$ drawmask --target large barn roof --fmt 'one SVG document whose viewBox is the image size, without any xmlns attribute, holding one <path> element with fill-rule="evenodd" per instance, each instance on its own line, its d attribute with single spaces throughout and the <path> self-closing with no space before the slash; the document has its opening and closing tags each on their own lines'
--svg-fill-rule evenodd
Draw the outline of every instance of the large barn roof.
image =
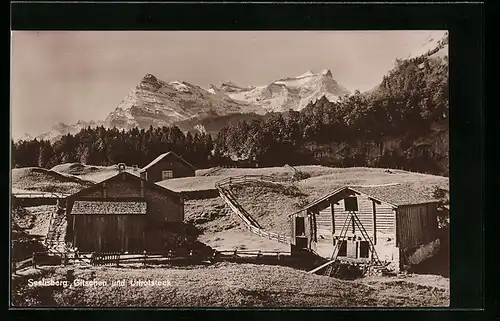
<svg viewBox="0 0 500 321">
<path fill-rule="evenodd" d="M 134 202 L 128 201 L 75 201 L 71 213 L 73 215 L 91 214 L 98 215 L 145 215 L 147 208 L 147 203 L 138 201 Z"/>
<path fill-rule="evenodd" d="M 363 194 L 377 201 L 389 204 L 394 207 L 438 202 L 438 200 L 420 191 L 418 191 L 402 184 L 397 183 L 395 184 L 373 185 L 357 185 L 345 186 L 337 189 L 332 192 L 327 194 L 311 203 L 302 209 L 290 215 L 292 215 L 315 206 L 336 195 L 343 192 L 350 191 L 359 194 Z"/>
<path fill-rule="evenodd" d="M 139 171 L 142 172 L 153 166 L 161 160 L 167 156 L 171 155 L 177 158 L 184 163 L 190 167 L 194 169 L 196 169 L 194 166 L 173 152 L 171 151 L 169 151 L 169 152 L 161 154 L 147 165 Z"/>
</svg>

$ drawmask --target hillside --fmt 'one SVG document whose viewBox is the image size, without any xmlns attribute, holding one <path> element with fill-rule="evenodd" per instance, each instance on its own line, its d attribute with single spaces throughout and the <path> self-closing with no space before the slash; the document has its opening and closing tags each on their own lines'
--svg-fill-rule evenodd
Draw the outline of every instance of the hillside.
<svg viewBox="0 0 500 321">
<path fill-rule="evenodd" d="M 64 163 L 55 166 L 50 170 L 64 175 L 69 174 L 76 177 L 89 182 L 96 183 L 103 181 L 115 175 L 118 171 L 117 167 L 116 165 L 106 166 L 95 166 L 78 163 Z M 135 175 L 139 175 L 138 170 L 136 170 L 132 167 L 126 166 L 126 171 L 130 173 Z"/>
<path fill-rule="evenodd" d="M 86 187 L 91 186 L 93 182 L 69 175 L 65 175 L 54 171 L 35 167 L 30 167 L 26 168 L 16 168 L 12 169 L 11 184 L 13 188 L 33 191 L 52 192 L 71 194 L 76 192 Z"/>
</svg>

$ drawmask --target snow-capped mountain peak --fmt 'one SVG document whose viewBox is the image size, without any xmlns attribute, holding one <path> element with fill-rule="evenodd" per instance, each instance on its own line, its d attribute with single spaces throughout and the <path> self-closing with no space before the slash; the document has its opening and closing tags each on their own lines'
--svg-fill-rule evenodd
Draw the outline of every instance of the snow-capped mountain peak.
<svg viewBox="0 0 500 321">
<path fill-rule="evenodd" d="M 339 97 L 350 93 L 347 89 L 339 84 L 333 78 L 332 73 L 329 69 L 325 69 L 319 73 L 315 73 L 309 70 L 299 76 L 293 77 L 286 77 L 272 82 L 265 86 L 253 87 L 250 89 L 243 89 L 240 87 L 236 91 L 231 86 L 230 90 L 225 90 L 226 87 L 221 86 L 221 90 L 225 91 L 228 96 L 235 100 L 246 102 L 252 104 L 258 104 L 270 112 L 282 112 L 291 109 L 296 110 L 300 110 L 306 107 L 309 102 L 314 101 L 324 96 L 331 101 L 336 101 Z"/>
<path fill-rule="evenodd" d="M 321 73 L 321 74 L 326 76 L 333 77 L 332 74 L 331 70 L 327 69 L 324 69 Z"/>
</svg>

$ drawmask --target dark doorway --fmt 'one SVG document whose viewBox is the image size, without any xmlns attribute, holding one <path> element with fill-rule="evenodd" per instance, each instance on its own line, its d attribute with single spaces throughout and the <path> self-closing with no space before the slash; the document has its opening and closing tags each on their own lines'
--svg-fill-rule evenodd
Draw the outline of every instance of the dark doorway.
<svg viewBox="0 0 500 321">
<path fill-rule="evenodd" d="M 305 218 L 303 217 L 296 217 L 296 222 L 295 226 L 296 226 L 295 230 L 296 236 L 304 236 L 305 234 Z"/>
<path fill-rule="evenodd" d="M 339 242 L 341 242 L 338 254 L 338 256 L 345 257 L 347 256 L 347 241 L 345 240 L 341 241 Z"/>
<path fill-rule="evenodd" d="M 369 245 L 368 241 L 360 241 L 359 248 L 359 257 L 362 258 L 368 258 L 369 256 Z"/>
</svg>

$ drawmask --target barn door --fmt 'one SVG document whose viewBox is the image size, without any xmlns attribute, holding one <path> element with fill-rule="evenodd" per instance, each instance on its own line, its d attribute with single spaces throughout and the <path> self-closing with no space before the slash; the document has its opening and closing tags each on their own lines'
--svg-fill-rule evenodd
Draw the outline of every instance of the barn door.
<svg viewBox="0 0 500 321">
<path fill-rule="evenodd" d="M 303 217 L 296 217 L 295 220 L 295 236 L 305 236 L 305 231 L 306 233 L 305 226 L 305 218 Z"/>
</svg>

